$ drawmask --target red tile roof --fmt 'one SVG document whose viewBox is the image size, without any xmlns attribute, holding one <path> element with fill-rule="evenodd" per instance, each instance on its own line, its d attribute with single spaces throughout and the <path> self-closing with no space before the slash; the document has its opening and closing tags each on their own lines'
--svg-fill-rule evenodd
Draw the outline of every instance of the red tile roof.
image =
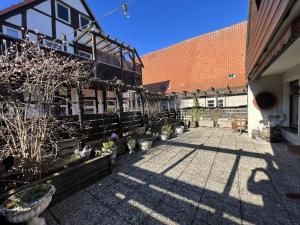
<svg viewBox="0 0 300 225">
<path fill-rule="evenodd" d="M 210 33 L 184 41 L 174 45 L 143 56 L 142 59 L 145 66 L 143 70 L 143 83 L 150 91 L 155 92 L 161 91 L 169 93 L 173 92 L 177 92 L 201 90 L 208 90 L 212 87 L 216 88 L 237 87 L 242 87 L 246 85 L 245 60 L 247 28 L 247 22 L 243 22 L 211 33 Z M 228 74 L 234 74 L 237 76 L 233 79 L 229 79 Z"/>
</svg>

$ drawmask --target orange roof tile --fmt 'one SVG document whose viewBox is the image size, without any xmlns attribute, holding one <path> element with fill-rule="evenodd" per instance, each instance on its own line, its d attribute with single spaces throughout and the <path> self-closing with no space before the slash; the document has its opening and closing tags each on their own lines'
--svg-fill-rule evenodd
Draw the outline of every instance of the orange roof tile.
<svg viewBox="0 0 300 225">
<path fill-rule="evenodd" d="M 145 66 L 143 70 L 143 84 L 151 91 L 156 92 L 160 91 L 169 93 L 173 92 L 177 92 L 201 90 L 208 90 L 212 87 L 216 88 L 237 87 L 242 87 L 246 85 L 245 60 L 247 28 L 247 22 L 243 22 L 211 33 L 210 33 L 193 38 L 143 56 L 142 60 Z M 234 74 L 237 76 L 233 79 L 229 79 L 228 74 Z"/>
</svg>

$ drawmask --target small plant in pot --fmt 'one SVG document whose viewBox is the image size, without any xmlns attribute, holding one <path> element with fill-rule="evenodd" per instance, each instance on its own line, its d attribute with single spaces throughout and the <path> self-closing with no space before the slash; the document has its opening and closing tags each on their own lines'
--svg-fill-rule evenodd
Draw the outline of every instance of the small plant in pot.
<svg viewBox="0 0 300 225">
<path fill-rule="evenodd" d="M 105 152 L 109 153 L 111 154 L 111 158 L 112 164 L 116 164 L 115 160 L 117 155 L 117 147 L 116 147 L 114 142 L 110 140 L 110 141 L 103 142 L 102 145 L 102 151 Z"/>
<path fill-rule="evenodd" d="M 220 111 L 220 109 L 216 108 L 214 109 L 212 109 L 211 112 L 211 118 L 213 121 L 214 127 L 218 127 L 219 125 Z"/>
<path fill-rule="evenodd" d="M 8 222 L 13 223 L 25 223 L 28 225 L 46 225 L 45 219 L 41 217 L 38 217 L 49 205 L 56 190 L 54 186 L 50 184 L 44 184 L 40 185 L 37 185 L 30 188 L 26 189 L 11 196 L 0 206 L 0 214 L 4 216 Z"/>
<path fill-rule="evenodd" d="M 160 136 L 161 140 L 168 140 L 170 137 L 173 131 L 172 129 L 172 125 L 170 124 L 166 124 L 161 128 L 161 132 Z"/>
</svg>

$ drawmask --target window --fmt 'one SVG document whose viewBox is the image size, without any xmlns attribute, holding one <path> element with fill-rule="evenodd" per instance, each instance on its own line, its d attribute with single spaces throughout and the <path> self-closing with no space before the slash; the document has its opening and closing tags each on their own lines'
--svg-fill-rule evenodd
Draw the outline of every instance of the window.
<svg viewBox="0 0 300 225">
<path fill-rule="evenodd" d="M 236 74 L 230 73 L 232 74 L 228 74 L 228 78 L 230 79 L 234 79 L 236 76 Z"/>
<path fill-rule="evenodd" d="M 210 108 L 215 107 L 215 100 L 208 100 L 207 102 L 207 106 Z"/>
<path fill-rule="evenodd" d="M 45 39 L 44 40 L 44 45 L 45 45 L 50 48 L 58 50 L 61 50 L 62 52 L 62 45 L 58 43 L 55 43 L 49 40 Z"/>
<path fill-rule="evenodd" d="M 95 108 L 96 110 L 95 104 L 95 100 L 86 100 L 85 98 L 84 103 L 84 113 L 87 114 L 95 114 Z"/>
<path fill-rule="evenodd" d="M 70 10 L 69 8 L 65 6 L 60 3 L 57 2 L 56 7 L 57 18 L 58 18 L 68 23 L 70 23 L 71 20 L 70 15 Z"/>
<path fill-rule="evenodd" d="M 222 99 L 218 99 L 218 107 L 224 107 L 224 100 Z"/>
<path fill-rule="evenodd" d="M 90 23 L 89 19 L 88 19 L 85 17 L 81 15 L 79 15 L 79 18 L 80 28 L 85 27 Z"/>
<path fill-rule="evenodd" d="M 79 51 L 78 54 L 80 56 L 84 58 L 91 59 L 92 57 L 93 56 L 89 53 L 83 51 Z"/>
<path fill-rule="evenodd" d="M 15 38 L 19 38 L 19 31 L 15 29 L 10 28 L 6 28 L 6 33 L 7 35 Z"/>
<path fill-rule="evenodd" d="M 299 80 L 295 80 L 297 81 L 290 82 L 290 127 L 296 129 L 294 130 L 298 130 L 299 109 L 299 90 L 298 92 L 299 84 Z"/>
<path fill-rule="evenodd" d="M 107 103 L 107 112 L 110 113 L 115 113 L 116 111 L 116 101 L 114 100 L 108 100 Z"/>
</svg>

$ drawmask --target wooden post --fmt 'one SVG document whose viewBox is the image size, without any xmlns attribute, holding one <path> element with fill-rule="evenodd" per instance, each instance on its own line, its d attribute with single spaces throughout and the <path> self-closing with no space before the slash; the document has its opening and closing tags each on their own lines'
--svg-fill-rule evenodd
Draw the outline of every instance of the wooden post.
<svg viewBox="0 0 300 225">
<path fill-rule="evenodd" d="M 79 110 L 78 115 L 80 127 L 81 130 L 83 128 L 83 124 L 84 110 L 84 99 L 82 90 L 81 85 L 80 83 L 78 89 L 77 87 L 78 102 Z"/>
<path fill-rule="evenodd" d="M 107 91 L 105 87 L 103 90 L 103 109 L 105 115 L 107 112 Z"/>
<path fill-rule="evenodd" d="M 170 97 L 168 97 L 167 102 L 168 112 L 170 115 Z"/>
<path fill-rule="evenodd" d="M 118 102 L 119 108 L 118 112 L 119 120 L 119 127 L 120 131 L 119 135 L 120 139 L 123 135 L 123 126 L 122 128 L 123 114 L 124 110 L 123 105 L 123 93 L 119 87 L 116 90 L 116 95 Z"/>
<path fill-rule="evenodd" d="M 99 112 L 99 104 L 98 95 L 98 91 L 99 90 L 95 89 L 95 97 L 96 111 L 97 115 Z"/>
<path fill-rule="evenodd" d="M 96 36 L 94 32 L 92 32 L 92 58 L 93 60 L 97 60 L 97 52 L 96 45 L 97 47 L 96 42 Z"/>
<path fill-rule="evenodd" d="M 71 92 L 71 88 L 69 85 L 67 88 L 67 98 L 68 110 L 68 114 L 69 116 L 73 115 L 72 110 L 72 99 Z"/>
<path fill-rule="evenodd" d="M 141 105 L 142 115 L 144 116 L 145 111 L 144 107 L 145 101 L 142 91 L 140 91 Z"/>
</svg>

